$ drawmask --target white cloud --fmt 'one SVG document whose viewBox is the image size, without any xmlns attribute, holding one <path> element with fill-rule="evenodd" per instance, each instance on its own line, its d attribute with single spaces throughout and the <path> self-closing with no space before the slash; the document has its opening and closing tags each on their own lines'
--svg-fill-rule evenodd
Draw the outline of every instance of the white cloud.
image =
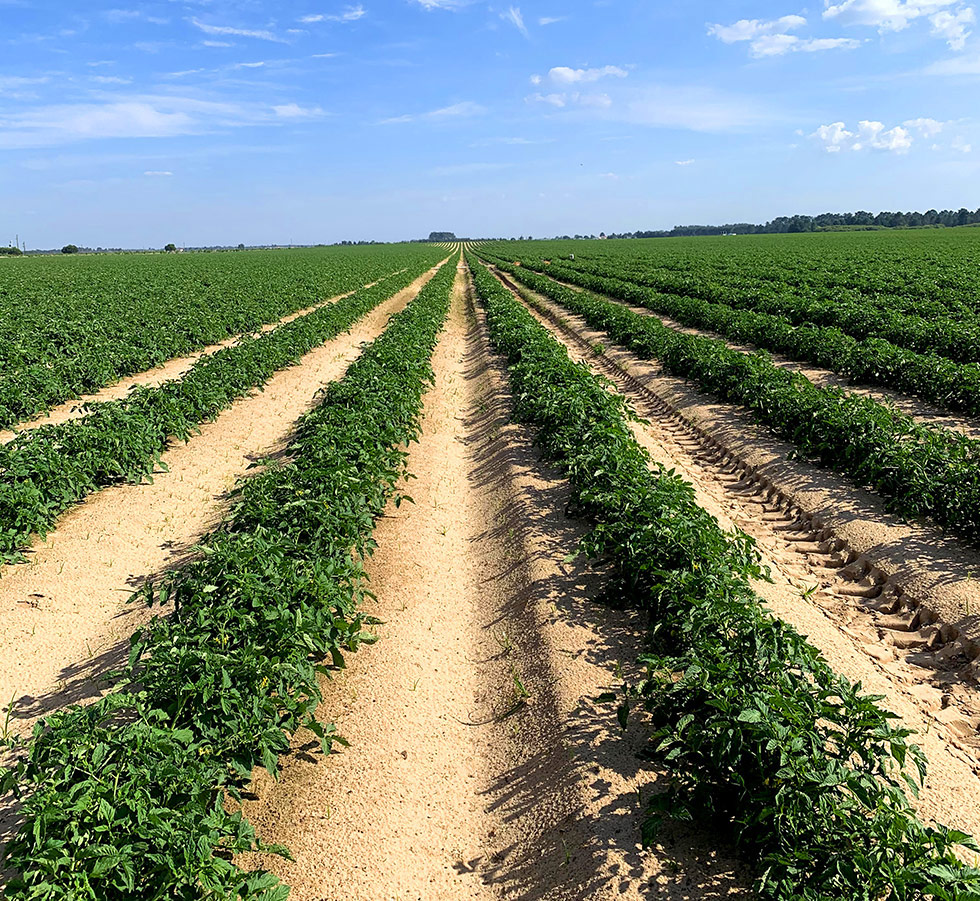
<svg viewBox="0 0 980 901">
<path fill-rule="evenodd" d="M 872 149 L 900 153 L 906 153 L 911 147 L 913 142 L 910 132 L 902 126 L 896 126 L 887 130 L 882 122 L 861 120 L 856 131 L 849 131 L 843 122 L 837 122 L 819 127 L 809 136 L 823 144 L 826 151 L 830 153 L 839 153 L 846 150 L 857 151 Z"/>
<path fill-rule="evenodd" d="M 556 93 L 544 94 L 537 92 L 526 98 L 526 102 L 532 102 L 541 103 L 553 106 L 557 108 L 564 108 L 567 104 L 567 95 Z"/>
<path fill-rule="evenodd" d="M 967 39 L 971 33 L 969 26 L 975 23 L 976 19 L 974 8 L 965 7 L 953 12 L 943 10 L 931 16 L 932 34 L 944 38 L 951 49 L 958 51 L 963 49 Z"/>
<path fill-rule="evenodd" d="M 212 35 L 231 35 L 284 43 L 283 39 L 268 30 L 259 30 L 245 29 L 229 26 L 220 26 L 205 23 L 193 16 L 189 22 L 205 33 Z"/>
<path fill-rule="evenodd" d="M 124 85 L 132 82 L 131 78 L 116 76 L 91 76 L 90 80 L 95 83 L 100 84 L 105 84 Z"/>
<path fill-rule="evenodd" d="M 436 9 L 454 11 L 465 7 L 471 4 L 475 0 L 414 0 L 425 9 L 430 11 Z"/>
<path fill-rule="evenodd" d="M 157 170 L 144 171 L 144 176 L 155 177 L 169 177 L 173 176 L 173 171 Z"/>
<path fill-rule="evenodd" d="M 382 120 L 380 124 L 397 124 L 423 120 L 436 121 L 480 115 L 486 112 L 486 108 L 472 101 L 465 101 L 420 114 L 407 114 Z"/>
<path fill-rule="evenodd" d="M 285 120 L 268 107 L 262 105 L 202 100 L 196 98 L 165 95 L 136 95 L 111 99 L 100 103 L 58 104 L 38 107 L 11 115 L 0 115 L 0 149 L 54 146 L 88 140 L 119 138 L 166 138 L 184 135 L 213 133 L 226 128 L 278 123 Z"/>
<path fill-rule="evenodd" d="M 599 176 L 601 178 L 611 180 L 619 180 L 619 174 L 612 172 L 608 172 L 604 173 L 600 173 Z"/>
<path fill-rule="evenodd" d="M 816 52 L 839 49 L 856 49 L 861 46 L 861 41 L 856 39 L 842 38 L 825 38 L 821 39 L 813 39 L 802 41 L 795 49 L 804 52 Z"/>
<path fill-rule="evenodd" d="M 934 14 L 959 2 L 959 0 L 847 0 L 834 4 L 832 0 L 825 0 L 826 9 L 823 14 L 824 19 L 837 19 L 846 25 L 863 25 L 875 27 L 881 32 L 899 31 L 908 27 L 911 21 L 926 16 Z"/>
<path fill-rule="evenodd" d="M 677 161 L 676 160 L 675 165 L 682 167 L 686 167 L 691 165 L 696 161 L 693 159 Z"/>
<path fill-rule="evenodd" d="M 794 35 L 782 34 L 761 36 L 750 44 L 751 55 L 757 58 L 784 55 L 791 52 L 819 52 L 843 49 L 848 50 L 857 49 L 861 44 L 860 40 L 845 38 L 801 39 Z"/>
<path fill-rule="evenodd" d="M 305 24 L 312 24 L 324 21 L 329 21 L 343 23 L 347 23 L 357 21 L 366 15 L 366 11 L 361 3 L 354 6 L 347 6 L 344 11 L 338 14 L 314 14 L 301 17 L 299 21 Z"/>
<path fill-rule="evenodd" d="M 958 136 L 952 141 L 951 148 L 959 152 L 968 154 L 972 152 L 972 148 L 971 144 L 967 143 L 962 136 Z"/>
<path fill-rule="evenodd" d="M 567 67 L 553 67 L 549 72 L 549 76 L 553 82 L 560 84 L 591 83 L 608 76 L 625 78 L 629 75 L 626 70 L 616 66 L 608 65 L 600 68 L 580 69 L 574 69 Z"/>
<path fill-rule="evenodd" d="M 711 23 L 708 27 L 708 34 L 716 37 L 725 43 L 732 43 L 753 40 L 761 36 L 788 32 L 805 26 L 808 22 L 804 17 L 796 15 L 788 15 L 775 20 L 740 20 L 732 25 L 726 26 Z"/>
<path fill-rule="evenodd" d="M 306 119 L 322 117 L 326 113 L 318 106 L 314 107 L 304 108 L 295 103 L 284 104 L 271 107 L 278 117 L 288 119 Z"/>
<path fill-rule="evenodd" d="M 500 18 L 514 26 L 525 37 L 529 37 L 529 33 L 524 21 L 520 8 L 515 6 L 511 6 L 500 14 Z"/>
<path fill-rule="evenodd" d="M 750 54 L 757 58 L 781 56 L 791 52 L 817 52 L 839 49 L 854 49 L 861 45 L 859 40 L 845 38 L 804 39 L 788 33 L 806 25 L 808 20 L 795 14 L 772 20 L 741 20 L 729 26 L 714 24 L 708 26 L 708 33 L 725 43 L 750 42 Z"/>
<path fill-rule="evenodd" d="M 925 138 L 929 138 L 934 137 L 942 131 L 946 123 L 930 118 L 921 118 L 906 120 L 903 125 L 916 130 Z"/>
<path fill-rule="evenodd" d="M 531 84 L 537 86 L 542 83 L 542 76 L 535 74 L 529 78 Z"/>
<path fill-rule="evenodd" d="M 201 41 L 201 45 L 205 47 L 216 48 L 225 48 L 234 47 L 233 43 L 223 41 L 207 40 Z"/>
<path fill-rule="evenodd" d="M 543 27 L 561 22 L 566 20 L 567 16 L 561 16 L 553 17 L 543 16 L 538 19 L 538 25 Z"/>
</svg>

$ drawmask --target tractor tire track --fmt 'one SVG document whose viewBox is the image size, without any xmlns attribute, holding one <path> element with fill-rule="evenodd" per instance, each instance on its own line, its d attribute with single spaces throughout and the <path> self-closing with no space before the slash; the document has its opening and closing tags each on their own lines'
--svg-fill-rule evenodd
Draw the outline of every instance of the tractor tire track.
<svg viewBox="0 0 980 901">
<path fill-rule="evenodd" d="M 862 684 L 869 693 L 885 695 L 884 705 L 898 714 L 905 725 L 914 729 L 931 765 L 918 806 L 925 816 L 980 835 L 980 813 L 974 804 L 980 785 L 980 698 L 975 682 L 976 645 L 954 634 L 954 627 L 941 624 L 927 603 L 918 603 L 864 553 L 859 553 L 822 519 L 808 513 L 786 488 L 712 434 L 711 428 L 691 415 L 693 404 L 679 402 L 671 379 L 627 353 L 605 344 L 602 354 L 595 353 L 596 344 L 609 338 L 541 296 L 529 292 L 531 312 L 563 342 L 574 357 L 610 379 L 647 420 L 634 426 L 635 435 L 657 463 L 675 470 L 695 487 L 698 502 L 729 529 L 737 527 L 754 538 L 772 574 L 772 583 L 758 582 L 755 588 L 769 609 L 808 636 L 839 674 Z M 501 278 L 520 297 L 515 285 Z"/>
</svg>

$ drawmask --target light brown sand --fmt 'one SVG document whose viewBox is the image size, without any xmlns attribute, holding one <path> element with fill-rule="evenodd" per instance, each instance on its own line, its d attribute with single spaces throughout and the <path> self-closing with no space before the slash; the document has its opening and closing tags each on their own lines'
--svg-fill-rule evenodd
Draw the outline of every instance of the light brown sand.
<svg viewBox="0 0 980 901">
<path fill-rule="evenodd" d="M 352 746 L 327 758 L 294 754 L 286 765 L 281 783 L 259 773 L 246 812 L 265 840 L 287 843 L 297 861 L 243 859 L 242 865 L 267 865 L 293 887 L 293 901 L 498 898 L 561 899 L 654 897 L 700 899 L 742 894 L 731 863 L 703 836 L 672 831 L 663 838 L 670 848 L 639 852 L 639 792 L 652 790 L 658 777 L 634 757 L 642 728 L 622 739 L 611 707 L 593 699 L 614 684 L 613 665 L 634 655 L 639 630 L 626 614 L 612 612 L 593 601 L 602 577 L 564 562 L 583 531 L 564 515 L 568 485 L 542 470 L 526 432 L 510 424 L 505 376 L 488 351 L 458 287 L 450 322 L 434 358 L 438 381 L 426 400 L 423 438 L 410 455 L 412 505 L 390 510 L 375 532 L 380 546 L 370 566 L 378 598 L 380 643 L 360 650 L 327 691 L 320 718 L 333 721 Z"/>
<path fill-rule="evenodd" d="M 288 315 L 274 322 L 266 324 L 251 332 L 235 335 L 188 355 L 171 359 L 149 370 L 128 376 L 91 394 L 67 401 L 32 419 L 18 424 L 15 429 L 0 430 L 0 444 L 8 443 L 20 433 L 44 425 L 55 424 L 83 417 L 87 414 L 83 407 L 87 404 L 116 400 L 126 397 L 137 387 L 154 387 L 182 376 L 200 359 L 238 342 L 247 334 L 263 334 L 303 316 L 321 307 L 335 302 L 355 292 L 347 292 Z M 369 288 L 378 282 L 372 282 L 363 287 Z"/>
<path fill-rule="evenodd" d="M 235 403 L 187 443 L 176 444 L 162 456 L 169 471 L 156 473 L 152 484 L 115 486 L 97 493 L 62 517 L 45 542 L 35 544 L 27 563 L 0 567 L 0 703 L 13 701 L 18 717 L 30 718 L 71 701 L 81 700 L 99 691 L 95 678 L 111 669 L 128 650 L 128 637 L 147 614 L 141 607 L 124 604 L 132 591 L 146 579 L 177 564 L 222 514 L 225 495 L 251 463 L 283 447 L 297 418 L 311 406 L 320 387 L 341 376 L 360 351 L 361 344 L 379 335 L 391 314 L 404 307 L 434 273 L 433 269 L 357 323 L 352 330 L 306 355 L 298 365 L 280 371 L 258 392 Z"/>
</svg>

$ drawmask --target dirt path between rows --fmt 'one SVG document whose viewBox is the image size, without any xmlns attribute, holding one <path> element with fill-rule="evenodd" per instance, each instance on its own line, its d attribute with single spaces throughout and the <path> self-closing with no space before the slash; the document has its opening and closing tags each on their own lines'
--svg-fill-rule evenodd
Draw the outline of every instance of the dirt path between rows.
<svg viewBox="0 0 980 901">
<path fill-rule="evenodd" d="M 185 560 L 200 537 L 221 519 L 227 493 L 253 462 L 274 453 L 285 445 L 298 417 L 311 407 L 321 386 L 342 376 L 365 342 L 380 334 L 391 315 L 404 307 L 434 274 L 432 269 L 363 318 L 347 333 L 310 352 L 296 365 L 279 371 L 266 384 L 264 390 L 239 400 L 188 442 L 174 445 L 161 458 L 170 471 L 157 473 L 152 484 L 114 486 L 95 493 L 63 516 L 44 542 L 36 542 L 27 563 L 0 567 L 0 704 L 12 702 L 22 730 L 34 718 L 60 706 L 92 697 L 100 691 L 99 675 L 113 669 L 128 651 L 128 638 L 149 613 L 142 606 L 125 604 L 132 592 L 147 579 Z"/>
<path fill-rule="evenodd" d="M 641 362 L 608 346 L 598 357 L 591 348 L 605 336 L 588 328 L 582 320 L 532 294 L 543 309 L 531 311 L 568 348 L 571 355 L 612 380 L 648 421 L 632 425 L 634 434 L 656 462 L 675 471 L 694 486 L 698 503 L 728 529 L 738 527 L 755 538 L 773 582 L 757 582 L 755 588 L 771 612 L 795 626 L 819 648 L 835 671 L 862 685 L 868 693 L 884 695 L 883 705 L 898 714 L 903 724 L 914 730 L 931 766 L 918 806 L 926 817 L 980 836 L 980 811 L 975 804 L 980 788 L 980 697 L 975 684 L 958 673 L 954 654 L 942 661 L 928 652 L 912 631 L 897 627 L 900 617 L 878 614 L 874 599 L 861 599 L 863 584 L 845 575 L 843 563 L 812 530 L 774 504 L 767 504 L 765 494 L 746 481 L 739 469 L 707 453 L 692 433 L 642 388 L 662 389 L 662 376 L 625 377 L 624 370 L 635 373 Z"/>
<path fill-rule="evenodd" d="M 292 901 L 363 901 L 469 899 L 708 899 L 744 896 L 745 877 L 706 835 L 678 830 L 665 833 L 661 847 L 639 851 L 640 798 L 655 789 L 659 774 L 635 758 L 645 734 L 638 719 L 625 739 L 616 724 L 614 707 L 593 700 L 616 683 L 616 664 L 634 659 L 641 628 L 630 616 L 595 603 L 603 575 L 564 561 L 582 534 L 582 525 L 564 516 L 568 484 L 542 469 L 527 432 L 511 423 L 504 371 L 489 352 L 460 274 L 450 321 L 434 358 L 437 382 L 426 398 L 423 436 L 410 452 L 408 489 L 416 504 L 390 508 L 375 532 L 379 547 L 369 569 L 378 598 L 379 642 L 352 655 L 348 669 L 327 685 L 320 718 L 334 722 L 352 746 L 326 758 L 302 753 L 306 737 L 298 736 L 279 783 L 260 772 L 245 810 L 265 840 L 288 844 L 296 862 L 254 857 L 238 861 L 242 866 L 267 866 L 292 887 Z"/>
<path fill-rule="evenodd" d="M 727 347 L 742 353 L 754 353 L 762 351 L 770 355 L 775 365 L 787 370 L 800 373 L 819 387 L 836 387 L 849 394 L 867 397 L 884 404 L 894 406 L 916 421 L 924 425 L 956 431 L 980 441 L 980 420 L 965 414 L 958 414 L 945 410 L 919 398 L 897 391 L 878 386 L 856 385 L 840 374 L 808 362 L 802 362 L 773 351 L 750 344 L 737 343 L 714 331 L 687 326 L 671 318 L 644 307 L 636 306 L 598 292 L 593 292 L 606 300 L 624 306 L 639 315 L 655 318 L 668 327 L 682 333 L 715 339 L 724 342 Z M 551 279 L 567 288 L 581 292 L 585 290 L 580 286 L 555 279 Z"/>
<path fill-rule="evenodd" d="M 127 396 L 137 387 L 154 387 L 183 376 L 200 359 L 239 342 L 246 335 L 264 334 L 327 305 L 334 303 L 355 293 L 351 291 L 327 299 L 262 326 L 252 331 L 231 336 L 223 341 L 208 346 L 188 355 L 171 359 L 149 370 L 125 377 L 110 385 L 104 387 L 97 392 L 64 402 L 33 418 L 17 424 L 16 428 L 0 430 L 0 444 L 8 443 L 23 432 L 32 430 L 44 425 L 52 425 L 84 417 L 87 412 L 83 407 L 90 404 L 122 399 Z M 380 279 L 364 286 L 361 290 L 377 285 Z M 389 278 L 401 273 L 404 269 L 384 277 Z"/>
</svg>

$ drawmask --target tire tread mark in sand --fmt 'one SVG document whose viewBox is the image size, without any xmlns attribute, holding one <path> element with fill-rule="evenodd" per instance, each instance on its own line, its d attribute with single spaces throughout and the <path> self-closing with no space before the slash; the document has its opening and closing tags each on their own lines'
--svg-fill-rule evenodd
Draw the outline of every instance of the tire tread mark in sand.
<svg viewBox="0 0 980 901">
<path fill-rule="evenodd" d="M 980 774 L 980 704 L 974 682 L 980 663 L 980 644 L 965 639 L 954 626 L 942 623 L 927 603 L 911 597 L 868 558 L 858 554 L 826 524 L 799 506 L 791 497 L 661 395 L 649 381 L 642 380 L 607 354 L 597 354 L 583 333 L 591 331 L 579 318 L 524 288 L 533 299 L 532 312 L 567 343 L 576 347 L 589 365 L 603 373 L 650 418 L 672 458 L 685 460 L 693 469 L 706 472 L 728 507 L 736 507 L 735 523 L 741 526 L 757 525 L 752 536 L 766 544 L 792 580 L 884 675 L 902 692 L 913 698 L 922 711 L 965 757 L 975 773 Z M 522 300 L 522 291 L 500 271 L 493 271 Z M 908 651 L 903 662 L 910 665 L 899 670 L 894 661 Z M 817 586 L 806 586 L 807 578 L 817 576 Z"/>
</svg>

